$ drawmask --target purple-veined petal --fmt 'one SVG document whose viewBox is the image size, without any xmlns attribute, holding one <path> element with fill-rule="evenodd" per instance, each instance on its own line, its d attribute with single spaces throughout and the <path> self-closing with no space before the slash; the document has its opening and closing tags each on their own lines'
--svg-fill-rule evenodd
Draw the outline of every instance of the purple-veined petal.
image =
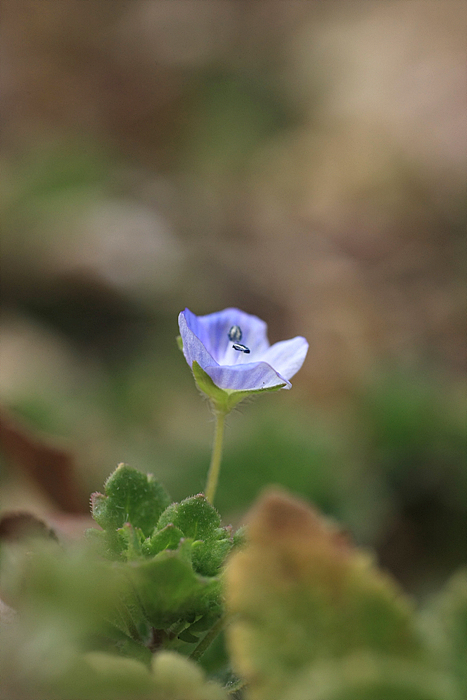
<svg viewBox="0 0 467 700">
<path fill-rule="evenodd" d="M 197 317 L 187 309 L 182 313 L 188 327 L 199 339 L 211 356 L 220 364 L 242 364 L 261 359 L 269 344 L 267 337 L 267 324 L 257 317 L 246 313 L 236 308 L 228 308 L 219 312 Z M 250 350 L 250 354 L 246 354 L 232 350 L 232 343 L 227 336 L 232 325 L 238 325 L 242 331 L 242 341 Z"/>
<path fill-rule="evenodd" d="M 292 385 L 289 381 L 276 372 L 267 362 L 250 362 L 246 364 L 236 365 L 218 365 L 215 367 L 206 367 L 205 370 L 215 384 L 221 389 L 227 389 L 231 391 L 259 391 L 262 389 L 267 389 L 284 384 L 284 389 L 290 389 Z"/>
<path fill-rule="evenodd" d="M 205 368 L 205 370 L 217 386 L 222 389 L 237 391 L 255 391 L 271 388 L 285 384 L 284 388 L 291 389 L 291 384 L 266 362 L 255 362 L 253 363 L 241 364 L 226 366 L 219 365 Z"/>
<path fill-rule="evenodd" d="M 194 360 L 207 373 L 217 387 L 223 390 L 234 392 L 253 392 L 276 387 L 291 388 L 290 378 L 299 370 L 303 363 L 308 349 L 308 343 L 304 338 L 298 337 L 277 343 L 270 347 L 267 337 L 267 324 L 257 317 L 234 308 L 228 308 L 218 312 L 198 317 L 187 308 L 179 316 L 179 324 L 185 358 L 192 369 Z M 240 327 L 242 332 L 241 343 L 251 352 L 244 352 L 234 348 L 234 344 L 229 338 L 229 330 L 234 325 Z"/>
<path fill-rule="evenodd" d="M 194 360 L 202 367 L 205 371 L 207 367 L 217 365 L 217 363 L 208 351 L 197 333 L 197 317 L 192 314 L 187 309 L 179 314 L 179 327 L 183 345 L 183 353 L 190 367 L 192 367 Z M 187 311 L 194 319 L 190 319 L 190 327 L 187 322 Z"/>
<path fill-rule="evenodd" d="M 300 369 L 305 359 L 308 349 L 308 343 L 305 338 L 298 336 L 292 339 L 278 342 L 272 346 L 263 354 L 262 359 L 273 367 L 277 372 L 288 380 L 292 378 L 296 372 Z"/>
</svg>

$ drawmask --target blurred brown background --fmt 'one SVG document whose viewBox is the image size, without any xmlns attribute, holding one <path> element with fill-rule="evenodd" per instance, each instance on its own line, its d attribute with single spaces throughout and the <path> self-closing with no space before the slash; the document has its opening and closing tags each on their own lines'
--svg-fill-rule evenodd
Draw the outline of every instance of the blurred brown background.
<svg viewBox="0 0 467 700">
<path fill-rule="evenodd" d="M 465 334 L 466 114 L 467 5 L 462 0 L 330 0 L 3 0 L 1 36 L 2 135 L 0 210 L 2 222 L 2 321 L 0 353 L 0 400 L 22 435 L 12 439 L 8 430 L 0 470 L 0 508 L 86 510 L 85 494 L 97 489 L 119 460 L 161 477 L 176 499 L 203 489 L 213 427 L 175 343 L 177 313 L 186 306 L 199 315 L 235 305 L 268 321 L 271 342 L 299 334 L 310 340 L 310 353 L 290 392 L 262 398 L 231 416 L 218 504 L 227 519 L 237 520 L 264 484 L 274 481 L 302 493 L 348 526 L 358 541 L 376 548 L 381 559 L 410 589 L 422 594 L 436 586 L 466 557 Z M 55 487 L 73 462 L 78 495 L 70 496 L 70 483 Z M 35 448 L 42 439 L 65 458 L 57 463 Z"/>
</svg>

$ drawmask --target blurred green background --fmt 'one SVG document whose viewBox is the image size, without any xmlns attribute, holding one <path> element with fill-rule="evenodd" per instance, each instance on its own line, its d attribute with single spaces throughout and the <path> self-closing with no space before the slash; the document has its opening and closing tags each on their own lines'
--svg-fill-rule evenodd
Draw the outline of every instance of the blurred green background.
<svg viewBox="0 0 467 700">
<path fill-rule="evenodd" d="M 292 390 L 244 404 L 230 417 L 217 504 L 227 522 L 237 522 L 266 483 L 283 484 L 343 523 L 359 543 L 376 549 L 380 562 L 420 597 L 437 588 L 466 557 L 467 510 L 465 346 L 466 102 L 466 4 L 460 0 L 320 1 L 246 0 L 3 0 L 1 82 L 3 108 L 0 200 L 2 287 L 0 347 L 0 400 L 10 419 L 73 456 L 80 494 L 98 490 L 119 461 L 156 474 L 176 500 L 204 489 L 213 424 L 175 342 L 178 312 L 186 306 L 199 315 L 235 305 L 268 321 L 271 342 L 303 334 L 311 348 Z M 36 483 L 18 451 L 4 450 L 0 466 L 0 506 L 57 514 L 57 503 Z"/>
</svg>

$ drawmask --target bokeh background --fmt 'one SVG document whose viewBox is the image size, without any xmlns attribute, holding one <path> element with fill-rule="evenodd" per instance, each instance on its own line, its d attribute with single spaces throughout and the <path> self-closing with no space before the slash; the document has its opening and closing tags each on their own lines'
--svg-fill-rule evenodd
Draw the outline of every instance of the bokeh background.
<svg viewBox="0 0 467 700">
<path fill-rule="evenodd" d="M 268 321 L 271 342 L 297 335 L 307 336 L 311 349 L 291 391 L 261 397 L 230 416 L 217 505 L 227 521 L 237 522 L 265 484 L 279 483 L 304 496 L 347 527 L 358 543 L 375 549 L 381 563 L 412 592 L 422 597 L 438 587 L 466 558 L 467 526 L 465 331 L 466 118 L 467 6 L 462 0 L 264 0 L 3 0 L 1 37 L 2 181 L 0 194 L 2 289 L 0 388 L 5 423 L 0 468 L 0 508 L 22 508 L 39 514 L 86 513 L 88 498 L 121 460 L 160 477 L 176 500 L 204 489 L 213 426 L 207 404 L 199 397 L 186 364 L 175 343 L 178 312 L 186 306 L 199 315 L 235 305 Z"/>
</svg>

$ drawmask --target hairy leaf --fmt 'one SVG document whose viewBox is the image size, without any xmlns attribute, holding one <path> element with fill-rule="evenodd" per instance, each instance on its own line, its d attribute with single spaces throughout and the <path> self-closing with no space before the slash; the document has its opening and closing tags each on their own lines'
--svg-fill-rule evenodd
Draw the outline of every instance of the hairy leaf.
<svg viewBox="0 0 467 700">
<path fill-rule="evenodd" d="M 227 632 L 234 666 L 249 684 L 247 697 L 252 700 L 281 700 L 289 697 L 315 700 L 315 695 L 292 694 L 300 674 L 311 675 L 320 664 L 339 663 L 351 654 L 369 651 L 379 656 L 400 658 L 418 664 L 423 657 L 421 640 L 418 636 L 410 603 L 401 595 L 394 582 L 375 568 L 369 556 L 353 548 L 342 534 L 330 526 L 304 503 L 278 491 L 271 491 L 264 496 L 253 511 L 249 527 L 249 545 L 233 555 L 226 572 L 228 610 L 237 617 Z M 341 700 L 339 693 L 328 697 Z M 383 694 L 372 697 L 387 697 Z"/>
<path fill-rule="evenodd" d="M 158 523 L 158 528 L 160 529 L 171 523 L 177 527 L 183 532 L 184 536 L 197 540 L 208 538 L 217 538 L 217 530 L 220 526 L 220 516 L 216 509 L 208 502 L 204 494 L 200 494 L 186 499 L 178 503 L 174 503 L 167 508 L 162 514 Z"/>
<path fill-rule="evenodd" d="M 125 567 L 125 572 L 131 581 L 148 619 L 155 628 L 163 629 L 180 619 L 194 618 L 212 612 L 220 612 L 220 582 L 218 578 L 200 576 L 193 569 L 191 561 L 191 542 L 185 540 L 176 551 L 164 550 L 151 559 L 142 559 Z"/>
<path fill-rule="evenodd" d="M 121 463 L 105 482 L 105 495 L 96 493 L 91 496 L 92 508 L 92 514 L 97 523 L 105 530 L 116 530 L 128 522 L 136 528 L 140 528 L 146 537 L 151 535 L 163 510 L 169 505 L 170 499 L 163 487 L 151 474 L 147 475 Z"/>
</svg>

